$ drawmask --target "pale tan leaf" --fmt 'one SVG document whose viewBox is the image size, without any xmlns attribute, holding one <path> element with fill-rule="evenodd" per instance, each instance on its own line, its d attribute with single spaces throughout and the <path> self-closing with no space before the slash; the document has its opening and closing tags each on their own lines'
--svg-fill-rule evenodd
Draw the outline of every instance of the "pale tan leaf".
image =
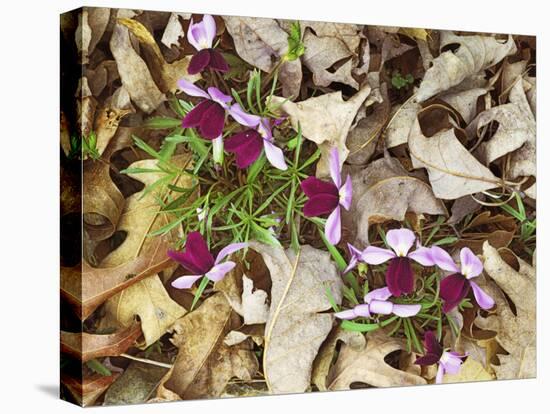
<svg viewBox="0 0 550 414">
<path fill-rule="evenodd" d="M 332 308 L 324 289 L 329 288 L 336 302 L 341 304 L 342 296 L 342 282 L 335 266 L 328 252 L 315 249 L 310 246 L 302 246 L 297 254 L 293 251 L 253 242 L 250 247 L 260 253 L 270 271 L 272 281 L 271 302 L 268 320 L 266 324 L 263 363 L 265 379 L 270 390 L 275 393 L 303 392 L 309 387 L 313 362 L 322 343 L 330 332 L 334 318 L 332 314 L 322 312 Z"/>
<path fill-rule="evenodd" d="M 443 383 L 454 383 L 480 381 L 486 381 L 493 380 L 494 376 L 487 371 L 482 364 L 471 357 L 469 357 L 462 365 L 460 370 L 458 374 L 445 374 L 443 378 Z"/>
</svg>

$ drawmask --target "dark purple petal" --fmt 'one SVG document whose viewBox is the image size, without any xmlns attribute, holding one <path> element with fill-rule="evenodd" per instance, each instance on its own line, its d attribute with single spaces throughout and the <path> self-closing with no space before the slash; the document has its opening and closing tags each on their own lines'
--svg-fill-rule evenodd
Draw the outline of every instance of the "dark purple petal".
<svg viewBox="0 0 550 414">
<path fill-rule="evenodd" d="M 188 234 L 184 253 L 188 262 L 192 264 L 198 272 L 193 272 L 196 274 L 206 274 L 214 265 L 214 259 L 208 249 L 206 243 L 199 232 L 192 232 Z"/>
<path fill-rule="evenodd" d="M 202 274 L 201 270 L 193 263 L 186 252 L 181 252 L 170 250 L 167 253 L 168 257 L 175 261 L 181 265 L 190 272 L 194 274 Z"/>
<path fill-rule="evenodd" d="M 211 62 L 211 55 L 208 49 L 203 49 L 198 52 L 192 57 L 188 67 L 188 72 L 191 76 L 199 73 L 203 71 Z"/>
<path fill-rule="evenodd" d="M 338 196 L 333 195 L 331 194 L 321 193 L 310 198 L 305 204 L 303 210 L 305 216 L 310 217 L 314 217 L 319 216 L 330 213 L 338 206 Z"/>
<path fill-rule="evenodd" d="M 441 281 L 440 290 L 440 296 L 445 302 L 443 308 L 444 312 L 447 313 L 459 304 L 467 295 L 470 289 L 470 285 L 467 279 L 461 273 L 456 273 L 446 277 Z"/>
<path fill-rule="evenodd" d="M 433 354 L 427 354 L 423 356 L 416 359 L 415 364 L 424 366 L 427 365 L 432 365 L 438 362 L 440 358 L 440 356 Z"/>
<path fill-rule="evenodd" d="M 209 100 L 203 100 L 194 108 L 183 118 L 182 127 L 185 128 L 193 128 L 198 126 L 201 122 L 201 120 L 204 114 L 214 103 Z"/>
<path fill-rule="evenodd" d="M 396 257 L 391 259 L 388 266 L 386 274 L 386 283 L 393 296 L 398 297 L 404 294 L 411 293 L 414 289 L 414 275 L 410 260 L 406 257 Z"/>
<path fill-rule="evenodd" d="M 301 188 L 305 195 L 311 198 L 313 196 L 324 193 L 333 195 L 338 197 L 338 188 L 332 183 L 327 182 L 320 180 L 315 177 L 309 177 L 301 182 Z"/>
<path fill-rule="evenodd" d="M 427 354 L 434 354 L 438 356 L 438 359 L 442 355 L 443 349 L 441 345 L 437 339 L 435 333 L 432 331 L 426 331 L 424 335 L 423 343 Z"/>
<path fill-rule="evenodd" d="M 260 155 L 263 147 L 263 140 L 257 131 L 251 129 L 240 133 L 236 134 L 225 140 L 225 149 L 229 152 L 236 154 L 236 163 L 239 168 L 245 168 L 252 164 Z"/>
<path fill-rule="evenodd" d="M 200 133 L 203 138 L 212 140 L 218 137 L 222 134 L 225 120 L 225 110 L 218 103 L 212 102 L 212 104 L 204 113 L 201 119 L 199 127 Z"/>
<path fill-rule="evenodd" d="M 209 67 L 214 70 L 224 73 L 228 71 L 229 69 L 228 65 L 225 59 L 221 53 L 214 49 L 208 49 L 208 51 L 210 55 Z"/>
</svg>

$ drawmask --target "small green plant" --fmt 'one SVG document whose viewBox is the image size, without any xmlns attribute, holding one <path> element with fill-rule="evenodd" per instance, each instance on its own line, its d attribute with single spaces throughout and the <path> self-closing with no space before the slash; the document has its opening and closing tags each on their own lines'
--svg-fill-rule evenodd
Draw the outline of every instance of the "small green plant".
<svg viewBox="0 0 550 414">
<path fill-rule="evenodd" d="M 100 155 L 97 148 L 97 137 L 95 132 L 92 130 L 87 138 L 83 136 L 81 141 L 82 149 L 82 158 L 84 159 L 89 157 L 94 160 L 100 159 Z"/>
<path fill-rule="evenodd" d="M 391 80 L 392 85 L 394 88 L 399 90 L 403 88 L 407 88 L 414 83 L 414 78 L 411 73 L 404 76 L 398 71 L 394 71 Z"/>
</svg>

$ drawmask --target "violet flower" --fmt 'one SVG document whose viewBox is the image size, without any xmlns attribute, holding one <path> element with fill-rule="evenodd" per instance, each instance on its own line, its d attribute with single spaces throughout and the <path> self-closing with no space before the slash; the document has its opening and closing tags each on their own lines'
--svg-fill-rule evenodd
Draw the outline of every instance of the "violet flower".
<svg viewBox="0 0 550 414">
<path fill-rule="evenodd" d="M 363 317 L 370 318 L 372 313 L 384 315 L 394 314 L 400 317 L 410 317 L 416 315 L 422 309 L 420 304 L 409 305 L 405 304 L 396 304 L 388 300 L 392 295 L 387 287 L 378 289 L 374 290 L 365 295 L 364 300 L 365 304 L 360 304 L 351 309 L 335 313 L 335 316 L 340 319 L 353 319 L 357 317 Z"/>
<path fill-rule="evenodd" d="M 438 368 L 435 382 L 439 384 L 442 382 L 444 374 L 458 374 L 464 359 L 467 355 L 461 355 L 456 352 L 445 351 L 437 340 L 433 331 L 426 331 L 423 342 L 426 350 L 425 355 L 416 359 L 415 364 L 422 365 L 422 366 L 431 365 L 438 363 Z"/>
<path fill-rule="evenodd" d="M 242 169 L 247 167 L 257 160 L 261 153 L 263 148 L 268 160 L 276 169 L 285 170 L 288 168 L 285 161 L 283 151 L 273 144 L 272 126 L 271 121 L 267 118 L 262 118 L 258 116 L 248 114 L 248 116 L 241 125 L 254 127 L 238 133 L 226 139 L 225 146 L 226 150 L 235 154 L 237 166 Z M 249 125 L 254 118 L 255 125 Z M 234 119 L 239 123 L 241 123 L 239 119 Z M 234 104 L 233 107 L 238 106 L 238 104 Z"/>
<path fill-rule="evenodd" d="M 202 277 L 206 277 L 215 282 L 222 280 L 227 273 L 234 268 L 236 264 L 231 261 L 221 262 L 225 257 L 243 248 L 247 247 L 247 243 L 236 243 L 230 244 L 221 250 L 215 260 L 210 252 L 203 238 L 199 232 L 192 232 L 188 234 L 185 247 L 185 251 L 181 252 L 170 250 L 168 256 L 193 274 L 191 275 L 182 276 L 172 281 L 172 286 L 179 289 L 183 289 L 190 288 L 196 281 Z"/>
<path fill-rule="evenodd" d="M 387 243 L 392 250 L 371 246 L 361 251 L 348 244 L 351 256 L 350 262 L 344 273 L 348 272 L 356 266 L 358 261 L 373 265 L 377 265 L 390 260 L 386 274 L 386 283 L 392 295 L 398 297 L 402 295 L 411 293 L 414 289 L 414 275 L 411 262 L 411 259 L 424 266 L 432 266 L 435 264 L 432 258 L 431 249 L 420 246 L 413 252 L 408 253 L 416 239 L 415 233 L 408 229 L 403 228 L 401 229 L 393 229 L 387 232 L 386 239 Z"/>
<path fill-rule="evenodd" d="M 344 184 L 341 183 L 341 171 L 338 150 L 334 147 L 330 153 L 329 165 L 330 169 L 330 173 L 333 183 L 327 182 L 313 177 L 309 177 L 300 183 L 302 190 L 309 199 L 305 204 L 303 210 L 305 217 L 311 217 L 320 216 L 325 214 L 329 214 L 325 226 L 325 235 L 327 239 L 331 244 L 335 245 L 340 241 L 341 235 L 341 218 L 340 205 L 347 210 L 351 207 L 352 195 L 352 183 L 350 175 L 348 175 Z"/>
<path fill-rule="evenodd" d="M 207 68 L 221 72 L 227 72 L 229 68 L 222 54 L 212 48 L 213 42 L 216 35 L 216 24 L 214 18 L 209 15 L 204 15 L 202 21 L 194 24 L 191 18 L 187 34 L 187 38 L 189 42 L 198 52 L 192 58 L 188 67 L 188 74 L 193 75 L 201 72 Z"/>
<path fill-rule="evenodd" d="M 483 270 L 483 265 L 479 258 L 467 247 L 462 248 L 460 252 L 461 267 L 460 270 L 449 254 L 443 249 L 437 246 L 432 246 L 431 250 L 433 259 L 437 266 L 446 271 L 453 273 L 442 279 L 440 286 L 440 297 L 444 300 L 443 311 L 446 313 L 458 306 L 463 299 L 467 296 L 471 288 L 477 303 L 483 309 L 489 309 L 493 307 L 495 303 L 493 299 L 478 286 L 472 279 L 480 275 Z"/>
</svg>

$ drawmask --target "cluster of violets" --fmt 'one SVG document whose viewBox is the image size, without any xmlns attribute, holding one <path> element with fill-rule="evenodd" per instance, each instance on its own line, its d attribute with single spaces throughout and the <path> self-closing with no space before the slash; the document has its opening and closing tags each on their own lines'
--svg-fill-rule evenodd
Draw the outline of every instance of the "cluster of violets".
<svg viewBox="0 0 550 414">
<path fill-rule="evenodd" d="M 410 229 L 389 230 L 385 238 L 390 249 L 369 246 L 362 251 L 348 244 L 351 260 L 344 273 L 352 270 L 360 262 L 377 265 L 388 262 L 385 278 L 387 286 L 369 292 L 364 299 L 365 303 L 334 314 L 337 318 L 349 320 L 359 317 L 371 318 L 372 314 L 383 315 L 393 314 L 402 317 L 413 317 L 421 311 L 421 304 L 398 304 L 388 300 L 392 297 L 398 297 L 413 293 L 415 288 L 415 277 L 412 266 L 412 261 L 426 267 L 436 266 L 448 274 L 440 282 L 440 296 L 443 301 L 443 311 L 447 313 L 455 309 L 471 291 L 479 307 L 486 310 L 494 307 L 494 300 L 472 280 L 483 272 L 483 265 L 479 258 L 468 248 L 462 248 L 460 252 L 460 268 L 445 250 L 437 246 L 427 247 L 417 245 L 415 251 L 410 251 L 416 241 L 416 237 Z M 431 331 L 425 333 L 424 343 L 426 350 L 425 356 L 417 359 L 416 364 L 423 365 L 439 364 L 436 383 L 441 383 L 444 373 L 457 374 L 464 357 L 454 352 L 445 352 Z"/>
<path fill-rule="evenodd" d="M 369 292 L 364 298 L 364 303 L 335 314 L 339 319 L 370 318 L 374 315 L 394 315 L 405 318 L 414 316 L 421 311 L 421 304 L 405 304 L 393 303 L 390 299 L 413 293 L 415 288 L 415 278 L 412 266 L 412 261 L 426 267 L 436 266 L 449 274 L 441 280 L 440 296 L 443 300 L 443 311 L 447 313 L 456 308 L 472 289 L 477 304 L 483 309 L 490 309 L 495 302 L 472 280 L 483 272 L 483 264 L 469 248 L 463 248 L 460 253 L 460 268 L 445 250 L 437 246 L 428 247 L 417 245 L 414 251 L 410 251 L 417 239 L 412 230 L 404 229 L 389 230 L 385 238 L 390 249 L 368 246 L 362 251 L 349 244 L 350 262 L 344 273 L 351 271 L 360 262 L 372 265 L 379 265 L 389 261 L 385 277 L 387 286 Z M 282 121 L 274 120 L 247 113 L 238 103 L 232 103 L 232 98 L 213 86 L 203 90 L 182 78 L 178 84 L 181 90 L 190 96 L 202 99 L 184 118 L 181 125 L 185 128 L 196 128 L 202 138 L 213 141 L 214 159 L 218 163 L 224 150 L 235 154 L 235 161 L 238 168 L 247 168 L 264 152 L 267 159 L 274 167 L 283 170 L 287 169 L 283 151 L 274 144 L 272 129 Z M 338 151 L 334 147 L 329 154 L 329 169 L 332 183 L 311 176 L 301 182 L 301 189 L 308 199 L 302 211 L 306 217 L 318 217 L 327 215 L 324 233 L 327 241 L 334 245 L 339 244 L 341 237 L 341 207 L 349 211 L 352 201 L 352 183 L 350 175 L 342 182 L 342 172 Z M 178 278 L 171 283 L 175 288 L 184 289 L 190 288 L 199 279 L 205 277 L 213 281 L 220 281 L 236 264 L 226 259 L 230 254 L 247 247 L 247 243 L 233 243 L 221 249 L 215 260 L 200 232 L 190 232 L 183 251 L 169 251 L 168 256 L 184 267 L 190 274 Z M 198 50 L 192 58 L 188 70 L 189 74 L 199 73 L 206 69 L 222 72 L 228 71 L 228 66 L 222 54 L 213 48 L 217 25 L 211 16 L 205 15 L 200 23 L 190 23 L 187 40 Z M 444 374 L 458 372 L 465 356 L 444 350 L 432 331 L 426 331 L 424 339 L 426 354 L 415 361 L 420 365 L 438 364 L 436 383 L 441 382 Z M 245 128 L 224 140 L 223 132 L 227 116 Z"/>
</svg>

